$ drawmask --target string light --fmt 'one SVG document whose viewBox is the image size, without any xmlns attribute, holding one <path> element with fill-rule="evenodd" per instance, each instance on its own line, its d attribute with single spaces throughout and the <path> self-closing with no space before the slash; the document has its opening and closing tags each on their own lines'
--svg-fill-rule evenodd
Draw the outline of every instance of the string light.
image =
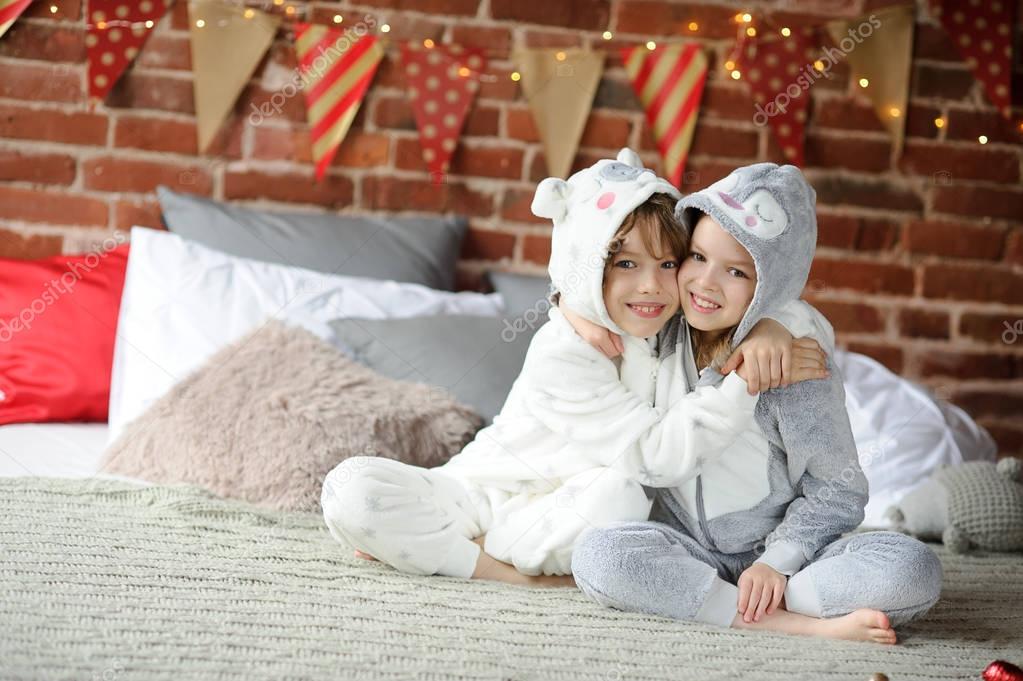
<svg viewBox="0 0 1023 681">
<path fill-rule="evenodd" d="M 901 116 L 901 112 L 899 108 L 895 107 L 891 107 L 889 110 L 889 115 L 894 118 L 897 118 Z"/>
<path fill-rule="evenodd" d="M 646 44 L 647 49 L 651 51 L 655 50 L 656 48 L 656 43 L 653 41 L 648 41 Z"/>
<path fill-rule="evenodd" d="M 205 21 L 202 19 L 200 19 L 195 22 L 197 27 L 202 29 L 205 25 Z M 103 26 L 99 27 L 103 29 Z"/>
<path fill-rule="evenodd" d="M 753 26 L 746 28 L 746 32 L 747 36 L 751 37 L 755 37 L 756 35 L 756 30 Z"/>
<path fill-rule="evenodd" d="M 737 70 L 732 70 L 730 76 L 735 80 L 739 80 L 741 77 L 741 73 Z"/>
<path fill-rule="evenodd" d="M 521 79 L 521 75 L 519 72 L 515 71 L 513 72 L 512 72 L 510 76 L 511 80 L 517 82 Z"/>
<path fill-rule="evenodd" d="M 294 6 L 289 5 L 286 9 L 286 14 L 290 15 L 294 14 L 296 10 Z"/>
<path fill-rule="evenodd" d="M 791 36 L 791 30 L 787 27 L 783 27 L 780 31 L 782 36 L 787 37 Z"/>
<path fill-rule="evenodd" d="M 866 78 L 861 78 L 857 81 L 861 88 L 867 88 L 869 84 L 869 80 Z"/>
<path fill-rule="evenodd" d="M 336 14 L 333 18 L 333 23 L 338 24 L 342 23 L 343 19 L 343 18 L 340 14 Z"/>
<path fill-rule="evenodd" d="M 980 135 L 978 138 L 979 143 L 983 145 L 988 143 L 988 137 L 985 135 Z"/>
<path fill-rule="evenodd" d="M 428 38 L 423 41 L 424 48 L 425 47 L 428 49 L 432 49 L 435 45 L 434 41 Z"/>
<path fill-rule="evenodd" d="M 50 9 L 51 14 L 56 14 L 58 11 L 58 7 L 55 5 L 51 5 L 49 9 Z"/>
<path fill-rule="evenodd" d="M 825 68 L 823 61 L 818 59 L 814 61 L 813 65 L 816 70 L 822 72 L 826 69 Z"/>
<path fill-rule="evenodd" d="M 562 51 L 560 51 L 556 53 L 555 57 L 557 61 L 565 61 L 567 57 L 566 53 Z"/>
<path fill-rule="evenodd" d="M 727 60 L 724 65 L 726 70 L 731 71 L 735 69 L 735 62 L 732 60 Z"/>
<path fill-rule="evenodd" d="M 751 14 L 747 13 L 741 13 L 743 14 L 739 15 L 742 22 L 745 23 L 749 23 L 753 20 Z"/>
<path fill-rule="evenodd" d="M 699 27 L 698 23 L 694 21 L 688 23 L 688 29 L 693 32 L 698 31 Z"/>
<path fill-rule="evenodd" d="M 381 25 L 380 30 L 382 33 L 386 33 L 390 32 L 390 28 L 389 24 L 385 23 Z"/>
<path fill-rule="evenodd" d="M 155 23 L 151 20 L 146 20 L 145 24 L 146 28 L 152 29 Z"/>
<path fill-rule="evenodd" d="M 603 39 L 606 40 L 610 40 L 614 37 L 611 31 L 605 31 L 602 35 Z"/>
<path fill-rule="evenodd" d="M 934 123 L 935 127 L 940 129 L 944 127 L 945 124 L 945 120 L 941 117 L 939 117 L 934 119 Z"/>
</svg>

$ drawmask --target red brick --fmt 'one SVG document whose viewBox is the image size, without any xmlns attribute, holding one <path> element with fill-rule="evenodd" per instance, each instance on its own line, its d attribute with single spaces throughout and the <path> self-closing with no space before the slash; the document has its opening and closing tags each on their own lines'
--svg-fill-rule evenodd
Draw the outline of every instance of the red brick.
<svg viewBox="0 0 1023 681">
<path fill-rule="evenodd" d="M 550 224 L 547 219 L 538 217 L 532 213 L 531 204 L 535 194 L 534 190 L 521 190 L 508 188 L 505 191 L 501 207 L 501 219 L 515 222 L 528 222 L 544 224 Z"/>
<path fill-rule="evenodd" d="M 953 185 L 935 187 L 933 209 L 937 212 L 968 216 L 975 218 L 989 217 L 994 219 L 1019 220 L 1023 213 L 1023 191 L 1012 187 L 996 188 L 982 186 Z"/>
<path fill-rule="evenodd" d="M 950 316 L 945 312 L 905 308 L 898 311 L 898 325 L 900 335 L 913 338 L 949 339 L 950 334 Z"/>
<path fill-rule="evenodd" d="M 628 144 L 631 125 L 629 120 L 620 116 L 598 112 L 594 112 L 588 117 L 581 137 L 580 146 L 601 148 L 617 151 Z"/>
<path fill-rule="evenodd" d="M 850 205 L 870 208 L 921 213 L 923 209 L 922 199 L 911 190 L 894 186 L 888 181 L 881 179 L 851 178 L 828 175 L 814 178 L 812 182 L 817 194 L 818 206 Z"/>
<path fill-rule="evenodd" d="M 490 63 L 487 69 L 487 78 L 481 82 L 478 97 L 482 99 L 493 99 L 507 101 L 512 101 L 518 98 L 520 94 L 519 84 L 511 79 L 513 69 L 497 67 Z"/>
<path fill-rule="evenodd" d="M 935 107 L 927 106 L 910 105 L 906 119 L 905 130 L 906 137 L 915 137 L 933 139 L 937 137 L 939 130 L 935 124 L 935 120 L 942 115 L 941 110 Z"/>
<path fill-rule="evenodd" d="M 817 127 L 838 128 L 845 130 L 859 130 L 875 132 L 885 132 L 886 130 L 879 120 L 872 106 L 867 103 L 857 99 L 841 98 L 829 98 L 820 101 L 816 108 L 814 122 Z"/>
<path fill-rule="evenodd" d="M 992 391 L 981 389 L 975 390 L 963 389 L 954 393 L 950 400 L 968 412 L 973 418 L 978 419 L 988 417 L 1018 419 L 1023 412 L 1023 392 L 1006 388 Z"/>
<path fill-rule="evenodd" d="M 158 229 L 164 229 L 159 202 L 153 201 L 134 202 L 124 201 L 116 201 L 114 208 L 114 222 L 115 228 L 127 231 L 136 225 Z"/>
<path fill-rule="evenodd" d="M 84 30 L 49 24 L 16 21 L 8 30 L 0 41 L 0 56 L 27 59 L 62 62 L 84 62 L 86 58 L 84 38 Z"/>
<path fill-rule="evenodd" d="M 522 176 L 523 160 L 523 150 L 509 147 L 469 147 L 461 143 L 456 149 L 452 157 L 450 169 L 453 174 L 510 179 L 518 179 Z"/>
<path fill-rule="evenodd" d="M 506 109 L 506 120 L 507 138 L 530 142 L 540 142 L 540 137 L 532 113 L 528 108 L 514 108 L 510 107 Z"/>
<path fill-rule="evenodd" d="M 923 279 L 923 295 L 929 298 L 999 302 L 1009 304 L 1023 304 L 1023 274 L 1016 273 L 1008 267 L 986 264 L 982 266 L 954 265 L 950 264 L 933 264 L 924 266 Z"/>
<path fill-rule="evenodd" d="M 271 127 L 264 125 L 262 126 L 253 126 L 253 135 L 252 158 L 272 160 L 287 159 L 301 163 L 312 163 L 311 139 L 308 130 L 304 129 Z"/>
<path fill-rule="evenodd" d="M 831 322 L 836 332 L 845 333 L 877 333 L 884 330 L 884 321 L 881 311 L 875 307 L 866 304 L 831 301 L 814 300 L 812 304 Z"/>
<path fill-rule="evenodd" d="M 916 64 L 914 71 L 912 96 L 924 98 L 935 98 L 949 100 L 964 100 L 969 97 L 976 81 L 965 65 L 952 67 L 924 64 Z"/>
<path fill-rule="evenodd" d="M 1007 379 L 1013 377 L 1013 355 L 986 352 L 980 353 L 973 352 L 928 350 L 920 354 L 920 375 L 924 377 L 944 376 L 961 379 L 978 379 L 982 378 Z"/>
<path fill-rule="evenodd" d="M 1006 243 L 1005 254 L 1005 260 L 1007 263 L 1019 265 L 1023 264 L 1023 229 L 1014 229 L 1009 235 Z"/>
<path fill-rule="evenodd" d="M 376 127 L 401 130 L 416 130 L 416 123 L 411 106 L 404 97 L 381 97 L 375 103 L 372 117 Z"/>
<path fill-rule="evenodd" d="M 192 67 L 191 59 L 190 41 L 188 35 L 172 35 L 154 31 L 146 41 L 134 63 L 133 68 L 153 68 L 174 70 L 191 71 Z"/>
<path fill-rule="evenodd" d="M 857 251 L 890 251 L 897 244 L 900 232 L 899 225 L 889 220 L 865 218 L 860 221 L 860 230 L 856 244 Z"/>
<path fill-rule="evenodd" d="M 603 31 L 608 25 L 610 17 L 610 0 L 563 0 L 559 2 L 523 2 L 519 0 L 490 0 L 490 15 L 497 20 L 525 23 L 560 26 L 591 31 Z"/>
<path fill-rule="evenodd" d="M 162 184 L 176 190 L 205 195 L 209 195 L 212 187 L 212 181 L 208 170 L 199 166 L 129 159 L 111 156 L 104 156 L 84 160 L 82 166 L 82 174 L 85 188 L 106 191 L 147 193 L 154 191 L 157 186 Z"/>
<path fill-rule="evenodd" d="M 914 288 L 914 276 L 913 269 L 902 265 L 858 260 L 835 260 L 824 258 L 817 258 L 813 263 L 809 279 L 820 280 L 825 288 L 852 289 L 870 293 L 887 293 L 897 295 L 912 295 Z"/>
<path fill-rule="evenodd" d="M 751 161 L 757 157 L 759 142 L 758 132 L 721 126 L 710 123 L 697 121 L 692 144 L 689 152 L 690 156 L 701 155 L 716 156 Z M 645 142 L 649 142 L 652 146 L 640 145 L 646 148 L 656 148 L 647 123 L 644 119 L 643 131 L 642 135 Z"/>
<path fill-rule="evenodd" d="M 512 258 L 516 238 L 514 234 L 487 229 L 482 229 L 470 226 L 462 245 L 461 258 L 471 260 L 497 261 Z"/>
<path fill-rule="evenodd" d="M 950 222 L 912 220 L 905 224 L 906 247 L 909 252 L 950 257 L 997 260 L 1002 254 L 1006 231 L 1002 228 L 980 226 Z"/>
<path fill-rule="evenodd" d="M 354 168 L 362 168 L 386 166 L 388 160 L 390 145 L 390 138 L 385 135 L 360 131 L 351 131 L 342 142 L 332 163 L 333 167 Z"/>
<path fill-rule="evenodd" d="M 375 88 L 399 88 L 404 90 L 406 83 L 403 67 L 398 56 L 385 56 L 379 64 L 370 89 L 370 96 L 372 96 Z"/>
<path fill-rule="evenodd" d="M 0 186 L 0 215 L 13 220 L 64 225 L 105 226 L 108 221 L 108 207 L 105 201 L 87 197 L 70 195 L 65 193 L 49 192 Z"/>
<path fill-rule="evenodd" d="M 688 33 L 688 24 L 692 21 L 696 21 L 700 27 L 699 36 L 704 39 L 735 39 L 737 25 L 734 20 L 737 10 L 729 7 L 688 3 L 684 4 L 671 4 L 655 0 L 643 0 L 620 3 L 617 18 L 617 32 L 622 33 L 638 34 L 645 37 L 668 36 L 674 38 Z M 602 25 L 591 30 L 604 30 Z"/>
<path fill-rule="evenodd" d="M 404 179 L 386 176 L 369 176 L 362 179 L 361 205 L 366 209 L 389 211 L 417 211 L 437 213 L 451 213 L 478 217 L 491 216 L 494 209 L 494 200 L 491 194 L 471 189 L 460 183 L 444 182 L 436 185 L 425 179 Z"/>
<path fill-rule="evenodd" d="M 408 10 L 436 14 L 468 16 L 476 16 L 480 0 L 365 0 L 359 5 L 393 9 L 404 11 Z"/>
<path fill-rule="evenodd" d="M 420 42 L 428 38 L 437 42 L 441 41 L 446 27 L 443 23 L 426 17 L 397 14 L 390 14 L 387 19 L 390 29 L 388 39 L 396 41 L 409 41 Z"/>
<path fill-rule="evenodd" d="M 63 239 L 60 235 L 32 235 L 28 236 L 0 228 L 0 257 L 4 258 L 24 260 L 32 260 L 61 254 Z M 4 201 L 0 193 L 0 202 Z"/>
<path fill-rule="evenodd" d="M 497 52 L 507 52 L 512 46 L 512 37 L 511 32 L 508 28 L 483 26 L 460 21 L 452 27 L 452 35 L 451 42 L 466 47 L 478 47 Z"/>
<path fill-rule="evenodd" d="M 752 121 L 755 113 L 754 103 L 744 86 L 734 85 L 723 83 L 707 82 L 703 92 L 700 104 L 700 112 L 702 116 L 741 121 Z"/>
<path fill-rule="evenodd" d="M 979 111 L 971 109 L 956 109 L 952 108 L 948 111 L 945 137 L 950 140 L 964 140 L 976 143 L 980 135 L 984 135 L 988 137 L 990 143 L 1020 144 L 1023 140 L 1017 128 L 995 111 Z"/>
<path fill-rule="evenodd" d="M 866 355 L 881 363 L 894 373 L 899 374 L 902 372 L 904 362 L 903 351 L 901 348 L 884 344 L 855 341 L 848 343 L 848 351 Z"/>
<path fill-rule="evenodd" d="M 30 101 L 45 101 L 75 103 L 82 101 L 83 97 L 82 81 L 76 70 L 65 64 L 50 64 L 26 62 L 21 62 L 15 67 L 5 67 L 3 76 L 0 80 L 0 97 Z"/>
<path fill-rule="evenodd" d="M 266 199 L 283 202 L 310 204 L 315 204 L 333 208 L 338 208 L 352 205 L 354 194 L 353 182 L 348 178 L 328 175 L 321 181 L 317 181 L 312 175 L 284 174 L 274 174 L 258 171 L 236 171 L 226 170 L 224 178 L 224 199 Z"/>
<path fill-rule="evenodd" d="M 948 61 L 954 63 L 961 62 L 957 49 L 950 38 L 947 31 L 939 24 L 917 23 L 913 43 L 913 60 L 922 59 L 933 61 Z"/>
<path fill-rule="evenodd" d="M 197 150 L 197 134 L 195 122 L 163 119 L 145 115 L 123 115 L 116 118 L 114 133 L 114 146 L 196 155 Z"/>
<path fill-rule="evenodd" d="M 810 132 L 805 139 L 805 167 L 842 168 L 856 171 L 880 173 L 889 169 L 891 165 L 891 144 L 886 140 L 876 139 L 854 138 L 846 136 L 824 135 Z"/>
<path fill-rule="evenodd" d="M 82 112 L 71 113 L 44 109 L 36 109 L 0 103 L 0 138 L 35 139 L 61 143 L 102 146 L 106 144 L 107 130 L 107 116 Z"/>
<path fill-rule="evenodd" d="M 1023 313 L 984 313 L 964 312 L 960 320 L 959 332 L 961 336 L 967 337 L 981 342 L 1008 346 L 1023 347 Z"/>
<path fill-rule="evenodd" d="M 0 148 L 0 181 L 22 181 L 45 184 L 70 185 L 74 180 L 76 172 L 76 163 L 74 158 L 65 154 L 45 153 L 29 153 L 13 150 L 7 150 Z"/>
<path fill-rule="evenodd" d="M 478 104 L 469 111 L 462 132 L 462 136 L 474 136 L 495 137 L 499 136 L 500 109 L 494 107 Z"/>
<path fill-rule="evenodd" d="M 1015 183 L 1019 178 L 1020 158 L 1018 152 L 985 147 L 980 145 L 970 147 L 930 142 L 920 142 L 913 140 L 906 140 L 899 167 L 906 173 L 933 177 L 936 183 L 945 183 L 965 178 L 1007 183 Z"/>
<path fill-rule="evenodd" d="M 824 212 L 818 212 L 818 247 L 830 247 L 850 249 L 854 249 L 858 238 L 862 219 L 853 216 L 828 213 Z"/>
<path fill-rule="evenodd" d="M 522 257 L 524 261 L 546 265 L 550 262 L 551 248 L 551 240 L 550 236 L 543 236 L 530 234 L 524 236 Z"/>
<path fill-rule="evenodd" d="M 81 16 L 82 0 L 62 0 L 58 3 L 38 2 L 30 3 L 20 18 L 41 18 L 51 20 L 69 20 L 73 21 L 78 20 Z M 50 9 L 51 5 L 56 6 L 59 10 L 54 14 Z"/>
<path fill-rule="evenodd" d="M 193 84 L 191 79 L 178 78 L 160 74 L 136 72 L 128 69 L 114 86 L 108 95 L 105 102 L 109 108 L 148 109 L 191 114 L 195 112 L 193 96 Z"/>
</svg>

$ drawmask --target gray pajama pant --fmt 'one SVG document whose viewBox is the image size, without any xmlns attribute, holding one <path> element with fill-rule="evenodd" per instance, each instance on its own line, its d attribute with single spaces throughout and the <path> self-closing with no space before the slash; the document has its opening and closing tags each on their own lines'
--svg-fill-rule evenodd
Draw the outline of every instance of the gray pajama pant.
<svg viewBox="0 0 1023 681">
<path fill-rule="evenodd" d="M 577 584 L 589 597 L 608 607 L 729 627 L 737 613 L 738 596 L 737 579 L 759 556 L 753 551 L 731 555 L 707 549 L 690 535 L 663 523 L 647 521 L 616 523 L 588 530 L 580 539 L 572 558 L 572 571 Z M 939 599 L 943 572 L 936 554 L 921 541 L 895 532 L 880 531 L 844 536 L 821 549 L 803 569 L 788 578 L 785 594 L 786 610 L 815 617 L 837 617 L 863 607 L 885 611 L 894 627 L 924 615 Z"/>
</svg>

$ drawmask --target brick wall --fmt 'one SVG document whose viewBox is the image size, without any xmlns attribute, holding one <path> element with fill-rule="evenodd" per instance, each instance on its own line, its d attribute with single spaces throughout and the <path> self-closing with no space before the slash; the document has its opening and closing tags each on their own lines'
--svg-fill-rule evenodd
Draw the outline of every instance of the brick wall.
<svg viewBox="0 0 1023 681">
<path fill-rule="evenodd" d="M 740 164 L 782 158 L 767 131 L 752 124 L 753 105 L 743 86 L 727 78 L 722 66 L 735 34 L 734 12 L 772 10 L 775 20 L 795 26 L 834 17 L 839 7 L 865 13 L 885 3 L 818 1 L 802 3 L 679 3 L 656 0 L 371 0 L 360 3 L 289 2 L 314 21 L 328 23 L 336 13 L 357 18 L 369 13 L 392 26 L 391 39 L 430 39 L 487 47 L 491 62 L 445 185 L 429 184 L 392 45 L 325 183 L 311 181 L 310 151 L 301 96 L 286 100 L 282 113 L 255 126 L 247 120 L 251 105 L 266 102 L 292 75 L 296 59 L 283 30 L 208 154 L 197 156 L 186 5 L 178 0 L 107 101 L 90 111 L 85 98 L 85 22 L 81 0 L 37 1 L 0 42 L 0 256 L 29 257 L 81 250 L 116 229 L 160 224 L 152 189 L 159 183 L 219 199 L 344 212 L 452 211 L 470 215 L 471 227 L 460 265 L 461 286 L 475 287 L 485 266 L 541 272 L 549 253 L 549 228 L 528 213 L 533 187 L 547 174 L 535 129 L 518 85 L 511 80 L 510 50 L 517 46 L 593 46 L 599 49 L 683 35 L 703 42 L 713 54 L 686 180 L 687 190 L 707 185 Z M 960 404 L 990 428 L 1005 452 L 1023 453 L 1023 338 L 1005 343 L 1003 333 L 1023 316 L 1023 194 L 1019 132 L 999 119 L 941 28 L 921 10 L 918 20 L 905 154 L 893 161 L 889 141 L 865 101 L 856 98 L 845 64 L 813 87 L 806 170 L 819 193 L 820 247 L 807 295 L 832 319 L 844 346 L 870 355 Z M 649 165 L 658 162 L 651 138 L 616 53 L 612 52 L 576 159 L 579 167 L 628 145 L 641 149 Z M 1023 100 L 1020 31 L 1017 25 L 1014 91 Z M 933 120 L 941 115 L 947 124 L 939 130 Z"/>
</svg>

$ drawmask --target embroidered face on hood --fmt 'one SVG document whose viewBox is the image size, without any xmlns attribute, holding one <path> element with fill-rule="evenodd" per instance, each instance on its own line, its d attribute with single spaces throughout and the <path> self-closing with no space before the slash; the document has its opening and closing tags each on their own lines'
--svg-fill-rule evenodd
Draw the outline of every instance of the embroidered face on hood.
<svg viewBox="0 0 1023 681">
<path fill-rule="evenodd" d="M 700 191 L 686 196 L 677 203 L 676 213 L 691 235 L 702 213 L 709 215 L 749 252 L 756 270 L 757 280 L 752 299 L 733 336 L 732 347 L 737 346 L 759 320 L 785 303 L 798 299 L 806 283 L 816 246 L 817 229 L 814 191 L 796 166 L 762 163 L 738 168 L 723 179 Z"/>
<path fill-rule="evenodd" d="M 549 272 L 553 285 L 560 293 L 562 302 L 579 315 L 616 333 L 626 333 L 610 318 L 604 302 L 603 285 L 605 262 L 609 254 L 609 244 L 628 215 L 655 193 L 665 193 L 677 199 L 682 195 L 674 186 L 644 167 L 638 155 L 630 149 L 621 149 L 616 160 L 602 159 L 590 167 L 573 174 L 567 181 L 556 178 L 547 178 L 538 185 L 531 207 L 533 214 L 553 220 L 552 245 Z"/>
</svg>

